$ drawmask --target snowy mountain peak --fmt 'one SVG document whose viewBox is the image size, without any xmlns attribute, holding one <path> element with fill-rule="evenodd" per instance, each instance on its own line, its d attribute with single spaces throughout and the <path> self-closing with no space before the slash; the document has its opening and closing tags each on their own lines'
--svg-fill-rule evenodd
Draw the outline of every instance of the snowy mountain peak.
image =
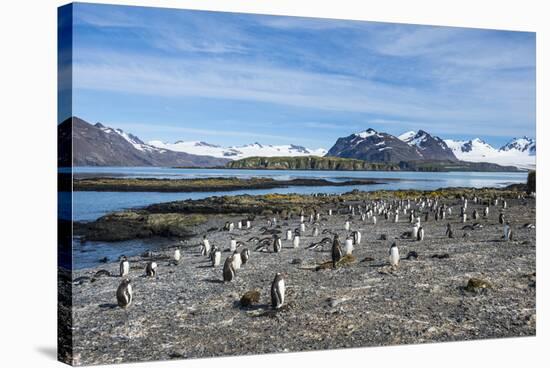
<svg viewBox="0 0 550 368">
<path fill-rule="evenodd" d="M 177 141 L 174 143 L 167 143 L 157 140 L 148 142 L 151 145 L 160 148 L 180 152 L 184 152 L 193 154 L 211 156 L 220 158 L 239 159 L 256 156 L 270 157 L 293 156 L 306 156 L 310 155 L 317 156 L 323 156 L 327 153 L 325 149 L 311 149 L 298 145 L 291 144 L 287 145 L 264 145 L 258 142 L 253 143 L 240 146 L 233 146 L 225 147 L 201 141 Z"/>
<path fill-rule="evenodd" d="M 359 137 L 365 139 L 371 136 L 376 135 L 379 133 L 375 130 L 371 128 L 368 128 L 367 130 L 357 133 L 354 134 L 354 136 Z"/>
<path fill-rule="evenodd" d="M 413 138 L 417 133 L 414 131 L 408 131 L 398 136 L 399 139 L 406 142 Z"/>
<path fill-rule="evenodd" d="M 514 138 L 506 144 L 500 148 L 500 151 L 511 151 L 513 150 L 521 152 L 526 152 L 531 155 L 536 154 L 536 145 L 534 139 L 524 136 L 521 138 Z"/>
</svg>

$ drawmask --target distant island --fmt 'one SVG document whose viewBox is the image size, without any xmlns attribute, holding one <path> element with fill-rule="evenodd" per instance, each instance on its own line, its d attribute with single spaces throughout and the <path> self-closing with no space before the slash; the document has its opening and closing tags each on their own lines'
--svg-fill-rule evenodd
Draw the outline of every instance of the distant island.
<svg viewBox="0 0 550 368">
<path fill-rule="evenodd" d="M 470 162 L 455 160 L 433 160 L 411 161 L 389 162 L 369 162 L 357 159 L 334 157 L 304 156 L 298 157 L 251 157 L 228 162 L 224 168 L 235 169 L 274 170 L 337 170 L 348 171 L 409 171 L 432 172 L 464 171 L 503 172 L 515 172 L 520 171 L 516 166 L 502 166 L 497 164 L 480 162 Z"/>
</svg>

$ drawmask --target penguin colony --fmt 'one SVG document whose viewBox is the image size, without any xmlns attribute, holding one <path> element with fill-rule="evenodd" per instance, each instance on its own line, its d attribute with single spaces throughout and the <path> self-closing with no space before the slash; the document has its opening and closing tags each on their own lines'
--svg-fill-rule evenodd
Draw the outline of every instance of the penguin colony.
<svg viewBox="0 0 550 368">
<path fill-rule="evenodd" d="M 484 200 L 475 197 L 444 201 L 428 197 L 399 200 L 373 200 L 350 204 L 344 203 L 322 211 L 304 209 L 298 214 L 276 215 L 265 220 L 251 220 L 227 221 L 220 232 L 227 232 L 226 243 L 211 240 L 206 233 L 195 248 L 175 249 L 172 254 L 171 264 L 179 267 L 186 253 L 197 253 L 219 272 L 223 284 L 239 282 L 239 274 L 243 268 L 254 267 L 254 258 L 265 252 L 265 257 L 275 257 L 282 252 L 293 252 L 301 247 L 309 251 L 330 254 L 330 262 L 333 269 L 337 269 L 341 260 L 347 256 L 352 256 L 356 248 L 368 249 L 369 245 L 364 234 L 377 233 L 377 224 L 382 222 L 408 230 L 398 237 L 380 234 L 378 241 L 385 242 L 388 250 L 387 257 L 383 262 L 398 273 L 403 260 L 410 262 L 422 256 L 422 244 L 427 239 L 454 239 L 461 242 L 474 231 L 478 231 L 486 226 L 498 226 L 501 230 L 495 233 L 496 246 L 509 246 L 514 240 L 516 230 L 521 229 L 528 231 L 536 227 L 530 223 L 522 224 L 508 214 L 515 201 L 502 199 Z M 119 263 L 121 281 L 116 293 L 117 306 L 124 309 L 131 307 L 133 297 L 130 262 L 127 257 L 121 255 Z M 273 268 L 273 279 L 269 287 L 270 305 L 275 311 L 284 308 L 287 299 L 286 288 L 293 279 L 277 268 Z M 153 253 L 147 253 L 149 259 L 145 265 L 145 277 L 161 277 L 166 266 L 155 259 Z M 415 247 L 415 251 L 400 253 L 400 246 Z M 339 226 L 325 227 L 329 217 L 331 221 L 341 221 Z M 247 237 L 251 230 L 260 228 L 260 236 Z M 425 223 L 441 224 L 430 228 L 432 233 L 426 232 Z M 433 232 L 434 227 L 441 230 Z"/>
</svg>

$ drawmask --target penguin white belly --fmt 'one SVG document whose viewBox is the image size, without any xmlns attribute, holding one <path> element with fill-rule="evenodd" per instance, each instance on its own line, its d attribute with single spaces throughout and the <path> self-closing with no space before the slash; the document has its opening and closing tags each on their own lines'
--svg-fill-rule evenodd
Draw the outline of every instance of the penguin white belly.
<svg viewBox="0 0 550 368">
<path fill-rule="evenodd" d="M 300 243 L 300 238 L 299 236 L 295 236 L 293 242 L 293 244 L 294 248 L 298 248 Z"/>
<path fill-rule="evenodd" d="M 277 286 L 280 296 L 280 306 L 284 304 L 285 296 L 285 284 L 284 279 L 282 279 L 278 282 Z"/>
<path fill-rule="evenodd" d="M 390 255 L 389 257 L 390 265 L 395 266 L 397 266 L 399 262 L 399 254 L 398 249 L 394 247 L 394 248 L 391 249 Z"/>
<path fill-rule="evenodd" d="M 124 262 L 123 265 L 123 269 L 122 276 L 125 276 L 129 274 L 129 262 Z"/>
<path fill-rule="evenodd" d="M 237 244 L 236 240 L 232 239 L 230 241 L 230 251 L 232 251 L 232 252 L 236 250 Z"/>
<path fill-rule="evenodd" d="M 242 262 L 241 255 L 237 253 L 233 255 L 233 266 L 235 270 L 240 269 Z"/>
<path fill-rule="evenodd" d="M 292 232 L 291 230 L 287 230 L 286 236 L 287 240 L 292 240 Z"/>
<path fill-rule="evenodd" d="M 351 255 L 353 251 L 354 247 L 353 248 L 353 243 L 352 239 L 347 239 L 345 240 L 344 249 L 344 255 Z"/>
<path fill-rule="evenodd" d="M 218 266 L 220 264 L 221 260 L 221 252 L 217 251 L 216 253 L 215 251 L 214 258 L 214 266 Z"/>
</svg>

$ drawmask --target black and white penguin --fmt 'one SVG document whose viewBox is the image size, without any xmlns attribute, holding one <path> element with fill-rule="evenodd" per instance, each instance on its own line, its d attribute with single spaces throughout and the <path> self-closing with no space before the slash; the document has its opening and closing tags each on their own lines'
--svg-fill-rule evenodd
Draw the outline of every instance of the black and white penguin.
<svg viewBox="0 0 550 368">
<path fill-rule="evenodd" d="M 399 263 L 399 251 L 397 246 L 395 242 L 394 242 L 391 246 L 389 250 L 389 262 L 392 267 L 397 267 Z"/>
<path fill-rule="evenodd" d="M 231 282 L 235 278 L 236 272 L 233 265 L 233 256 L 229 256 L 225 261 L 223 269 L 223 281 L 226 282 Z"/>
<path fill-rule="evenodd" d="M 178 247 L 177 249 L 175 249 L 173 257 L 175 262 L 178 263 L 179 263 L 179 262 L 181 258 L 181 253 Z"/>
<path fill-rule="evenodd" d="M 280 252 L 282 248 L 282 243 L 280 237 L 277 235 L 274 236 L 273 247 L 273 251 L 276 253 Z"/>
<path fill-rule="evenodd" d="M 241 268 L 242 262 L 241 254 L 236 250 L 235 250 L 232 256 L 232 264 L 234 269 L 237 270 Z"/>
<path fill-rule="evenodd" d="M 300 235 L 295 235 L 293 240 L 293 244 L 294 248 L 299 248 L 300 242 Z"/>
<path fill-rule="evenodd" d="M 448 238 L 452 238 L 454 237 L 453 235 L 453 231 L 450 223 L 447 223 L 446 228 L 446 233 L 445 233 Z"/>
<path fill-rule="evenodd" d="M 350 221 L 346 221 L 344 225 L 344 230 L 349 231 L 350 229 Z"/>
<path fill-rule="evenodd" d="M 504 222 L 504 215 L 505 214 L 501 213 L 499 215 L 499 224 L 502 224 L 500 225 L 504 224 L 505 220 Z"/>
<path fill-rule="evenodd" d="M 211 258 L 212 266 L 215 267 L 220 265 L 221 261 L 221 252 L 218 248 L 214 247 L 211 253 Z"/>
<path fill-rule="evenodd" d="M 489 213 L 489 207 L 487 207 L 489 206 L 485 207 L 484 212 L 484 217 L 488 217 Z"/>
<path fill-rule="evenodd" d="M 422 241 L 424 238 L 424 229 L 421 225 L 418 229 L 417 237 L 417 241 Z"/>
<path fill-rule="evenodd" d="M 120 276 L 123 277 L 128 275 L 129 273 L 130 267 L 129 260 L 128 262 L 126 255 L 125 257 L 124 255 L 120 257 L 120 265 L 119 263 L 120 269 Z"/>
<path fill-rule="evenodd" d="M 360 245 L 361 241 L 361 232 L 357 230 L 352 233 L 353 240 L 353 244 L 356 245 Z"/>
<path fill-rule="evenodd" d="M 244 248 L 241 252 L 240 254 L 241 256 L 241 260 L 243 265 L 247 263 L 250 256 L 250 252 L 248 248 Z"/>
<path fill-rule="evenodd" d="M 509 223 L 507 221 L 504 225 L 504 230 L 503 228 L 504 234 L 504 239 L 505 241 L 509 241 L 512 240 L 512 229 Z"/>
<path fill-rule="evenodd" d="M 354 249 L 353 242 L 353 238 L 348 236 L 345 241 L 344 243 L 343 252 L 344 255 L 351 255 Z"/>
<path fill-rule="evenodd" d="M 285 297 L 285 283 L 283 275 L 281 273 L 277 273 L 272 283 L 271 288 L 271 300 L 273 309 L 278 309 L 282 307 L 284 303 Z"/>
<path fill-rule="evenodd" d="M 145 275 L 151 277 L 156 276 L 157 272 L 157 268 L 158 266 L 156 262 L 152 261 L 151 261 L 146 264 L 145 273 L 147 274 Z"/>
<path fill-rule="evenodd" d="M 342 257 L 342 250 L 341 248 L 339 239 L 338 234 L 335 234 L 334 236 L 332 248 L 332 259 L 333 267 L 335 268 L 337 263 Z"/>
<path fill-rule="evenodd" d="M 474 209 L 473 214 L 472 212 L 472 216 L 473 220 L 478 220 L 479 216 L 477 210 Z"/>
<path fill-rule="evenodd" d="M 118 306 L 125 309 L 130 306 L 133 296 L 132 288 L 130 279 L 126 278 L 121 281 L 121 282 L 117 289 L 116 294 Z"/>
</svg>

